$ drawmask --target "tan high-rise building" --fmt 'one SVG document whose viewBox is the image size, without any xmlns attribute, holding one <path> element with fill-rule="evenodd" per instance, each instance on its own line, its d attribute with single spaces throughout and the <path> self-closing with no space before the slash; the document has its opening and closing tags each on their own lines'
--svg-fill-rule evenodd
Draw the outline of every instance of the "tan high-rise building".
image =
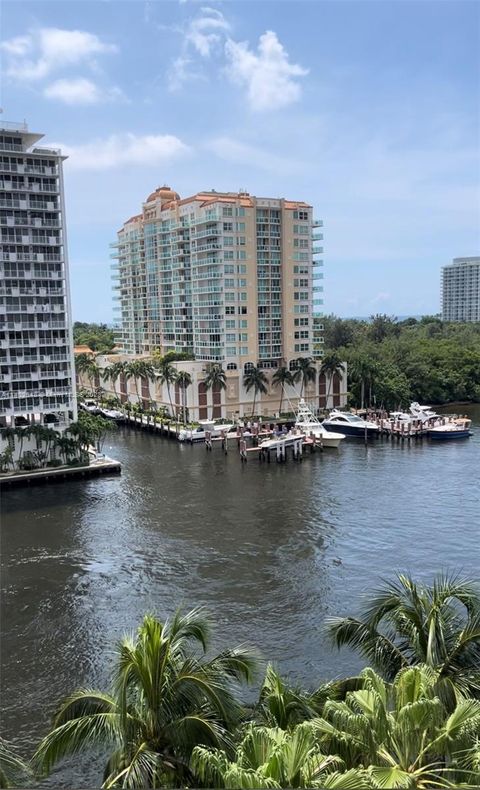
<svg viewBox="0 0 480 790">
<path fill-rule="evenodd" d="M 321 232 L 313 232 L 324 223 L 312 219 L 312 206 L 300 201 L 254 197 L 245 192 L 234 193 L 202 192 L 185 199 L 164 185 L 152 193 L 143 204 L 141 213 L 129 219 L 117 234 L 114 270 L 119 329 L 118 340 L 126 354 L 148 354 L 155 350 L 192 352 L 199 361 L 221 363 L 226 370 L 244 372 L 253 364 L 267 370 L 284 365 L 294 368 L 297 357 L 321 357 L 322 335 L 314 337 L 314 316 L 322 315 L 322 248 L 315 244 L 323 238 Z M 321 325 L 316 321 L 316 331 L 321 333 Z"/>
</svg>

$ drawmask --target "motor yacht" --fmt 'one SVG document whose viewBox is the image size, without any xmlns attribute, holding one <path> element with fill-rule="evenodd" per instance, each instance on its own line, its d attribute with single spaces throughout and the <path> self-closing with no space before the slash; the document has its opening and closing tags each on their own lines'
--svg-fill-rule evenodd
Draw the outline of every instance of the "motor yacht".
<svg viewBox="0 0 480 790">
<path fill-rule="evenodd" d="M 430 439 L 437 440 L 453 440 L 469 438 L 473 434 L 470 430 L 471 420 L 467 418 L 456 418 L 443 425 L 438 425 L 428 430 L 428 435 Z"/>
<path fill-rule="evenodd" d="M 234 424 L 219 424 L 209 420 L 203 420 L 199 422 L 198 427 L 191 429 L 181 429 L 178 434 L 179 441 L 184 442 L 196 442 L 205 440 L 207 433 L 210 433 L 212 439 L 221 437 L 222 433 L 226 434 L 234 428 Z"/>
<path fill-rule="evenodd" d="M 307 404 L 302 398 L 299 402 L 296 418 L 295 427 L 299 429 L 308 436 L 312 435 L 321 442 L 324 447 L 331 447 L 338 448 L 341 441 L 345 439 L 344 433 L 330 431 L 321 423 Z"/>
<path fill-rule="evenodd" d="M 364 438 L 366 433 L 368 437 L 375 437 L 379 435 L 379 426 L 372 422 L 364 420 L 359 416 L 349 412 L 343 412 L 334 408 L 331 412 L 328 418 L 323 421 L 322 425 L 328 430 L 341 431 L 344 435 Z"/>
</svg>

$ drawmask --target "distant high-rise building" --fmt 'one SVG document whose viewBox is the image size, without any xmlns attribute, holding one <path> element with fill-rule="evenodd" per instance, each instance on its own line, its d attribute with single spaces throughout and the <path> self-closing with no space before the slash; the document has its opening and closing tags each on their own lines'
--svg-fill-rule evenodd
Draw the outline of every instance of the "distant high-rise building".
<svg viewBox="0 0 480 790">
<path fill-rule="evenodd" d="M 474 257 L 453 258 L 453 263 L 442 268 L 442 317 L 443 321 L 467 322 L 480 322 L 480 256 Z"/>
<path fill-rule="evenodd" d="M 222 363 L 227 370 L 245 370 L 254 363 L 265 369 L 294 364 L 297 357 L 321 357 L 322 325 L 313 318 L 322 315 L 322 247 L 316 245 L 324 237 L 316 229 L 324 223 L 313 219 L 311 206 L 303 202 L 252 196 L 245 192 L 232 193 L 202 192 L 184 199 L 165 185 L 152 193 L 143 204 L 141 213 L 129 219 L 117 234 L 114 271 L 119 327 L 118 341 L 126 354 L 148 354 L 155 350 L 192 352 L 199 361 Z"/>
<path fill-rule="evenodd" d="M 73 354 L 62 170 L 63 157 L 60 151 L 35 146 L 44 135 L 30 132 L 26 124 L 0 122 L 0 223 L 1 229 L 0 282 L 0 426 L 20 415 L 43 420 L 46 413 L 53 415 L 49 421 L 68 422 L 69 413 L 76 419 L 76 399 L 73 368 Z"/>
</svg>

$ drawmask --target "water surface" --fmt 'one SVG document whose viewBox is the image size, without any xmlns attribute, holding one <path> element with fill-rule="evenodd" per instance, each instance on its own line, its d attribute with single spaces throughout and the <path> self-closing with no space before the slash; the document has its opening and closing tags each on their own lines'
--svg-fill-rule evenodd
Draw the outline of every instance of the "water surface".
<svg viewBox="0 0 480 790">
<path fill-rule="evenodd" d="M 473 439 L 456 443 L 406 443 L 346 441 L 340 449 L 306 456 L 302 463 L 259 465 L 256 460 L 242 466 L 234 447 L 226 458 L 218 445 L 208 454 L 202 445 L 188 446 L 125 428 L 107 441 L 106 452 L 124 463 L 122 476 L 8 491 L 2 496 L 2 731 L 28 754 L 45 731 L 57 702 L 71 690 L 82 685 L 106 687 L 113 644 L 125 631 L 135 628 L 146 610 L 165 616 L 179 606 L 206 605 L 217 623 L 217 646 L 248 641 L 293 678 L 308 685 L 355 670 L 359 661 L 349 653 L 332 653 L 321 632 L 326 615 L 355 613 L 361 594 L 398 568 L 428 580 L 440 568 L 458 568 L 478 576 L 480 547 L 480 407 L 470 407 L 477 425 Z M 56 787 L 100 785 L 95 762 L 88 767 L 79 760 L 56 771 L 49 784 Z"/>
</svg>

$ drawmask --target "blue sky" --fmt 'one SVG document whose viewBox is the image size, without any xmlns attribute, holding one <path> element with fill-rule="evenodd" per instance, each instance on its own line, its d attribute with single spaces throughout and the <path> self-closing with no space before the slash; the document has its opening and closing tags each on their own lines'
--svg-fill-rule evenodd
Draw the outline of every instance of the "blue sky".
<svg viewBox="0 0 480 790">
<path fill-rule="evenodd" d="M 325 312 L 346 316 L 385 312 L 398 315 L 432 313 L 439 311 L 440 267 L 455 257 L 480 253 L 480 136 L 479 131 L 480 3 L 442 0 L 329 0 L 284 0 L 227 2 L 184 0 L 10 2 L 3 0 L 2 101 L 5 120 L 26 120 L 32 130 L 46 133 L 45 143 L 60 145 L 70 157 L 65 164 L 68 234 L 74 319 L 112 321 L 109 245 L 123 221 L 140 210 L 141 202 L 157 186 L 167 182 L 184 197 L 202 189 L 247 190 L 254 194 L 307 200 L 325 224 Z"/>
</svg>

